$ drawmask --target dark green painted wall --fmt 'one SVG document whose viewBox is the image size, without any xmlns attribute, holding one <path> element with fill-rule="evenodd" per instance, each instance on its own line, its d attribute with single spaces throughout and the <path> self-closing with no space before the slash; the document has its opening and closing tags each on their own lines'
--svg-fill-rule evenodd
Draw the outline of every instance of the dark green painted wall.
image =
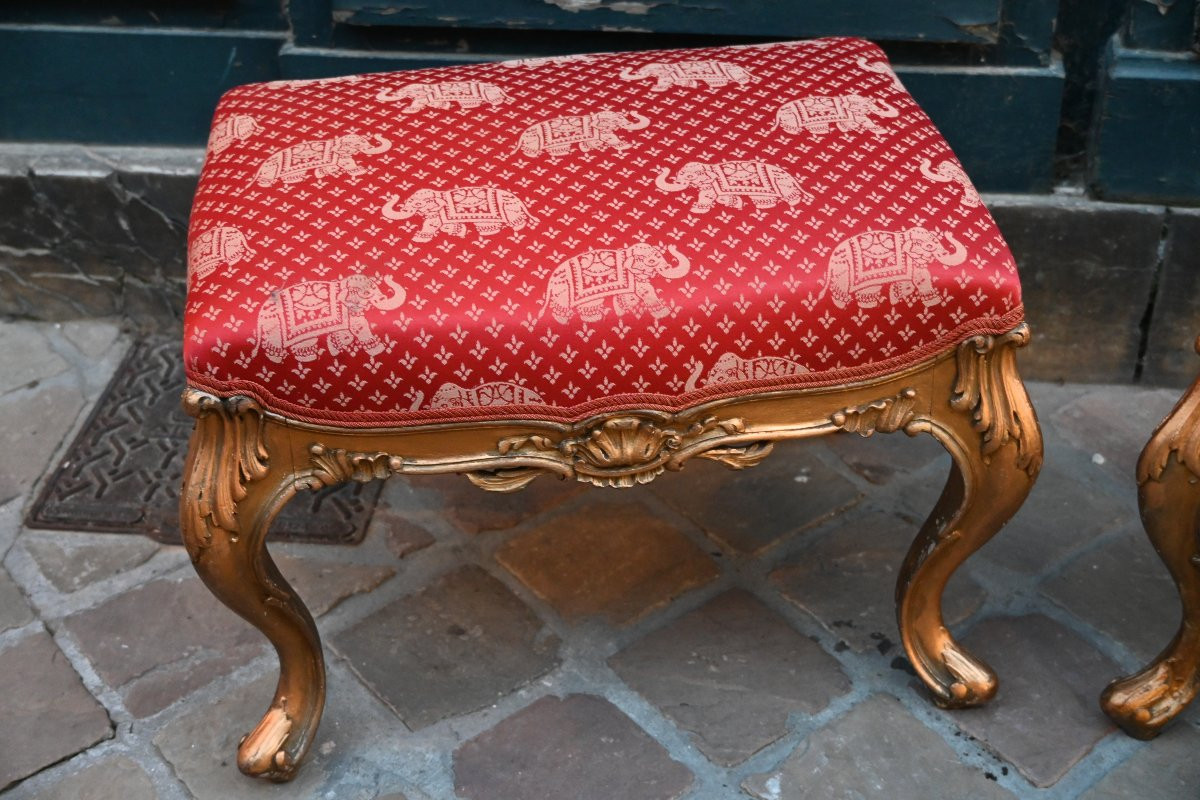
<svg viewBox="0 0 1200 800">
<path fill-rule="evenodd" d="M 151 0 L 96 4 L 47 0 L 0 6 L 0 140 L 166 145 L 202 145 L 216 97 L 229 85 L 281 77 L 312 77 L 557 53 L 776 40 L 834 34 L 862 35 L 882 42 L 905 82 L 947 136 L 981 188 L 992 191 L 1043 192 L 1062 179 L 1084 184 L 1101 197 L 1200 203 L 1200 167 L 1197 163 L 1200 117 L 1200 61 L 1197 57 L 1198 0 L 816 0 L 292 0 Z"/>
</svg>

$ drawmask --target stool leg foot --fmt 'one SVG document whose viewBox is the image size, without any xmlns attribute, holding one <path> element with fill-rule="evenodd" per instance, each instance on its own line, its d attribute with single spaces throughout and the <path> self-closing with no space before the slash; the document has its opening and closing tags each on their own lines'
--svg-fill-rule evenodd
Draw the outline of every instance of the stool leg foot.
<svg viewBox="0 0 1200 800">
<path fill-rule="evenodd" d="M 1200 382 L 1196 383 L 1147 444 L 1138 465 L 1139 499 L 1143 524 L 1154 547 L 1169 570 L 1177 586 L 1183 609 L 1182 623 L 1173 640 L 1151 664 L 1137 674 L 1114 681 L 1103 693 L 1100 702 L 1105 712 L 1131 736 L 1149 740 L 1191 703 L 1200 688 L 1200 478 L 1195 471 L 1200 465 Z"/>
<path fill-rule="evenodd" d="M 258 724 L 239 744 L 237 763 L 243 773 L 278 781 L 290 780 L 311 743 L 324 708 L 325 674 L 321 644 L 311 615 L 266 552 L 265 538 L 272 519 L 296 491 L 296 482 L 289 470 L 268 465 L 266 441 L 270 433 L 255 405 L 242 398 L 223 400 L 206 396 L 191 406 L 185 395 L 185 407 L 198 418 L 190 444 L 181 501 L 181 520 L 185 544 L 200 578 L 221 602 L 253 625 L 271 641 L 280 659 L 280 676 L 271 706 Z"/>
<path fill-rule="evenodd" d="M 942 617 L 942 594 L 953 572 L 1006 523 L 1025 501 L 1040 468 L 1042 452 L 1041 430 L 1016 371 L 1011 351 L 1028 337 L 1023 328 L 1007 337 L 983 337 L 964 344 L 960 352 L 958 383 L 949 404 L 932 409 L 928 419 L 908 427 L 909 433 L 929 432 L 949 450 L 953 461 L 946 487 L 908 552 L 899 575 L 896 598 L 900 635 L 913 668 L 932 692 L 934 701 L 943 707 L 960 708 L 984 704 L 996 694 L 997 680 L 993 671 L 954 640 Z"/>
<path fill-rule="evenodd" d="M 929 688 L 937 705 L 953 709 L 983 704 L 995 695 L 998 680 L 991 668 L 965 650 L 953 639 L 942 618 L 942 597 L 945 586 L 957 567 L 993 536 L 1022 503 L 1033 484 L 1021 471 L 1017 477 L 1004 470 L 963 470 L 955 463 L 941 498 L 911 546 L 901 570 L 897 588 L 898 621 L 904 646 L 914 669 Z M 974 471 L 974 481 L 964 477 Z"/>
</svg>

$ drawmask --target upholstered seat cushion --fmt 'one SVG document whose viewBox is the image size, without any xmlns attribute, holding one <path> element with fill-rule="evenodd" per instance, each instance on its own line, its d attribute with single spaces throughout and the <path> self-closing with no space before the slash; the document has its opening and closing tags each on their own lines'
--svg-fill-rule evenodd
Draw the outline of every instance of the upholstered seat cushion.
<svg viewBox="0 0 1200 800">
<path fill-rule="evenodd" d="M 866 40 L 834 38 L 772 45 L 590 55 L 238 87 L 220 100 L 190 223 L 185 353 L 189 384 L 220 395 L 247 394 L 287 417 L 341 426 L 395 426 L 451 420 L 522 418 L 572 420 L 610 409 L 676 409 L 714 398 L 782 388 L 841 384 L 892 372 L 947 350 L 972 334 L 1006 332 L 1022 320 L 1020 287 L 1010 251 L 947 144 L 893 74 L 882 51 Z"/>
</svg>

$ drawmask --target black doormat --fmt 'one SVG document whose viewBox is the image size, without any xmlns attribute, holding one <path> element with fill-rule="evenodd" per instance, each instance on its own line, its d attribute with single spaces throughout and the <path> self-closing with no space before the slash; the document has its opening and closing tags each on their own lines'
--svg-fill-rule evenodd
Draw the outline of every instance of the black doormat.
<svg viewBox="0 0 1200 800">
<path fill-rule="evenodd" d="M 102 532 L 143 534 L 164 543 L 181 543 L 178 520 L 179 492 L 187 445 L 194 421 L 181 410 L 180 398 L 185 382 L 180 341 L 153 338 L 135 344 L 115 373 L 88 420 L 41 491 L 25 522 L 28 527 Z M 362 541 L 379 496 L 381 483 L 351 483 L 314 492 L 303 492 L 286 505 L 271 527 L 270 539 L 322 543 L 353 544 Z"/>
</svg>

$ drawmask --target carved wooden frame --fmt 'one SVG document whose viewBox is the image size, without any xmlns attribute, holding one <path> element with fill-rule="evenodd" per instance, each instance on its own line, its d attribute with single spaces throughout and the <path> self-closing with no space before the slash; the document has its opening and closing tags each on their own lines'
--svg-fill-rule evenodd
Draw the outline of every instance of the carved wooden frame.
<svg viewBox="0 0 1200 800">
<path fill-rule="evenodd" d="M 1200 378 L 1196 379 L 1153 433 L 1140 455 L 1136 473 L 1141 516 L 1147 535 L 1176 582 L 1182 606 L 1182 620 L 1176 636 L 1150 665 L 1133 675 L 1113 681 L 1102 694 L 1101 704 L 1107 714 L 1130 735 L 1144 740 L 1154 737 L 1192 702 L 1200 688 Z M 1200 338 L 1195 347 L 1200 353 Z"/>
<path fill-rule="evenodd" d="M 1015 350 L 1029 341 L 1028 327 L 1023 324 L 1006 335 L 976 335 L 949 352 L 892 375 L 842 386 L 772 392 L 711 402 L 676 413 L 641 411 L 602 414 L 572 425 L 537 420 L 450 424 L 363 430 L 319 426 L 282 418 L 246 397 L 219 398 L 194 389 L 185 391 L 183 406 L 196 420 L 185 472 L 181 509 L 184 540 L 198 573 L 216 597 L 267 635 L 280 656 L 280 677 L 273 702 L 259 724 L 240 744 L 237 761 L 243 772 L 276 780 L 289 780 L 312 740 L 324 706 L 324 663 L 316 628 L 306 608 L 275 567 L 263 544 L 269 524 L 287 500 L 299 490 L 405 474 L 463 473 L 484 490 L 517 491 L 544 472 L 604 486 L 627 487 L 646 482 L 694 457 L 716 460 L 736 470 L 752 466 L 767 456 L 777 441 L 806 438 L 837 432 L 930 434 L 953 456 L 948 483 L 902 564 L 896 591 L 900 635 L 912 665 L 941 706 L 964 707 L 985 703 L 997 690 L 994 672 L 955 642 L 943 622 L 940 596 L 954 570 L 997 531 L 1023 503 L 1041 467 L 1042 443 L 1039 425 L 1015 366 Z"/>
</svg>

